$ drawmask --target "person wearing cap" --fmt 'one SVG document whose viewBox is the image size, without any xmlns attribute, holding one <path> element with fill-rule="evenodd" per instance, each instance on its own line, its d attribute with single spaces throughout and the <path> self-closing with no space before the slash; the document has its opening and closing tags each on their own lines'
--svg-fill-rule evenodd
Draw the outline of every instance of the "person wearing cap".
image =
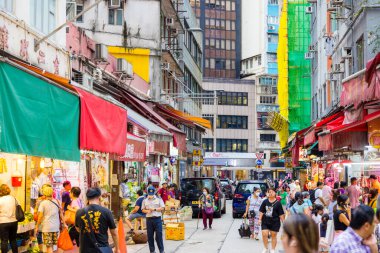
<svg viewBox="0 0 380 253">
<path fill-rule="evenodd" d="M 169 198 L 169 192 L 167 188 L 167 183 L 165 182 L 163 183 L 162 184 L 162 188 L 161 188 L 157 191 L 157 195 L 163 200 L 164 203 L 164 205 Z"/>
<path fill-rule="evenodd" d="M 108 238 L 108 231 L 109 229 L 115 246 L 114 251 L 115 253 L 119 253 L 119 240 L 115 222 L 111 211 L 108 209 L 100 205 L 101 190 L 96 187 L 87 189 L 86 195 L 88 202 L 88 206 L 84 208 L 78 210 L 76 213 L 75 225 L 80 234 L 80 246 L 79 251 L 80 253 L 95 252 L 99 251 L 98 247 L 107 248 L 112 251 L 109 245 Z"/>
<path fill-rule="evenodd" d="M 160 198 L 155 195 L 155 188 L 151 186 L 147 189 L 148 197 L 143 200 L 142 207 L 142 211 L 146 214 L 146 218 L 147 232 L 149 248 L 151 253 L 155 253 L 154 234 L 156 234 L 156 242 L 160 253 L 164 253 L 163 237 L 162 224 L 162 211 L 164 210 L 165 206 L 163 199 Z"/>
</svg>

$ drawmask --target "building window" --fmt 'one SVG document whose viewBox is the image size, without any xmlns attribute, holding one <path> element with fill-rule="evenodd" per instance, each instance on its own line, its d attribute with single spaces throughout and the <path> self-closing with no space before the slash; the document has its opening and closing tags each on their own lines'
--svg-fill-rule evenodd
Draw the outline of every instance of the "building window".
<svg viewBox="0 0 380 253">
<path fill-rule="evenodd" d="M 55 28 L 56 24 L 56 0 L 31 0 L 30 3 L 30 9 L 31 25 L 42 33 L 47 34 L 53 30 Z"/>
<path fill-rule="evenodd" d="M 108 23 L 111 25 L 123 25 L 123 9 L 113 9 L 109 8 L 108 17 Z"/>
<path fill-rule="evenodd" d="M 278 0 L 268 0 L 268 4 L 273 5 L 278 5 Z"/>
<path fill-rule="evenodd" d="M 218 92 L 217 94 L 218 100 L 218 104 L 221 105 L 228 105 L 247 106 L 248 104 L 248 93 L 240 92 Z"/>
<path fill-rule="evenodd" d="M 212 152 L 214 151 L 213 144 L 213 139 L 211 138 L 204 138 L 203 140 L 202 138 L 203 148 L 205 152 Z"/>
<path fill-rule="evenodd" d="M 248 140 L 246 139 L 217 139 L 217 152 L 238 152 L 243 153 L 248 152 Z"/>
<path fill-rule="evenodd" d="M 279 24 L 279 17 L 277 16 L 268 16 L 268 24 Z"/>
<path fill-rule="evenodd" d="M 269 53 L 267 54 L 268 62 L 277 62 L 277 54 L 275 53 Z"/>
<path fill-rule="evenodd" d="M 226 68 L 226 66 L 225 59 L 216 59 L 215 62 L 215 69 L 221 70 L 225 70 Z"/>
<path fill-rule="evenodd" d="M 214 119 L 214 115 L 212 114 L 203 114 L 202 117 L 204 119 L 209 120 L 209 121 L 211 124 L 211 129 L 215 128 L 213 126 Z"/>
<path fill-rule="evenodd" d="M 358 67 L 357 71 L 359 71 L 365 68 L 364 63 L 364 43 L 363 36 L 356 42 L 357 58 L 357 67 Z"/>
<path fill-rule="evenodd" d="M 81 4 L 77 4 L 76 13 L 77 15 L 83 11 L 83 5 Z M 83 21 L 83 15 L 85 14 L 82 15 L 76 19 L 76 22 L 78 22 L 82 23 Z"/>
<path fill-rule="evenodd" d="M 259 80 L 259 84 L 262 85 L 271 85 L 276 86 L 277 84 L 277 78 L 267 77 L 260 77 Z"/>
<path fill-rule="evenodd" d="M 266 141 L 275 142 L 276 140 L 276 134 L 260 134 L 260 141 Z"/>
<path fill-rule="evenodd" d="M 260 104 L 275 104 L 276 102 L 276 97 L 274 96 L 260 96 Z"/>
<path fill-rule="evenodd" d="M 267 130 L 272 128 L 267 124 L 268 113 L 264 112 L 260 113 L 258 113 L 257 119 L 258 129 L 261 130 Z"/>
<path fill-rule="evenodd" d="M 0 0 L 0 10 L 3 10 L 7 12 L 12 13 L 13 11 L 13 0 Z"/>
<path fill-rule="evenodd" d="M 217 124 L 217 128 L 224 129 L 248 129 L 248 116 L 244 116 L 226 115 L 218 115 Z M 236 99 L 238 98 L 233 98 Z"/>
<path fill-rule="evenodd" d="M 278 43 L 278 35 L 276 34 L 268 34 L 268 43 Z"/>
</svg>

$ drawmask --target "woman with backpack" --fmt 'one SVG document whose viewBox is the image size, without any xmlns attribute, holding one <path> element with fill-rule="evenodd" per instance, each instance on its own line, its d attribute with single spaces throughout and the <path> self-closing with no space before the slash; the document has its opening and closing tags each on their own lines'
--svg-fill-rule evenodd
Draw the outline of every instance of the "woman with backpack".
<svg viewBox="0 0 380 253">
<path fill-rule="evenodd" d="M 264 245 L 264 249 L 263 253 L 268 253 L 268 237 L 270 232 L 271 238 L 271 249 L 270 253 L 274 253 L 277 243 L 277 233 L 279 232 L 281 225 L 281 221 L 284 221 L 285 218 L 284 211 L 280 202 L 276 198 L 276 192 L 274 188 L 268 188 L 268 198 L 263 201 L 259 210 L 260 211 L 259 224 L 261 224 L 262 234 Z"/>
<path fill-rule="evenodd" d="M 2 184 L 0 187 L 0 232 L 1 248 L 1 252 L 4 253 L 8 252 L 8 240 L 9 242 L 13 253 L 17 253 L 18 251 L 17 244 L 16 240 L 17 236 L 18 223 L 16 217 L 16 207 L 17 201 L 14 197 L 10 195 L 11 191 L 8 185 Z"/>
<path fill-rule="evenodd" d="M 200 198 L 200 202 L 199 207 L 202 211 L 202 215 L 204 228 L 203 230 L 206 230 L 207 228 L 207 218 L 209 221 L 209 229 L 212 229 L 213 216 L 215 203 L 214 204 L 214 199 L 212 195 L 210 194 L 210 190 L 206 187 L 204 187 L 202 196 Z"/>
<path fill-rule="evenodd" d="M 251 233 L 251 239 L 259 240 L 258 235 L 260 230 L 259 219 L 259 210 L 262 203 L 262 199 L 260 196 L 261 192 L 260 188 L 258 188 L 254 187 L 253 192 L 246 202 L 246 211 L 243 216 L 245 219 L 248 215 L 249 221 L 249 225 Z"/>
</svg>

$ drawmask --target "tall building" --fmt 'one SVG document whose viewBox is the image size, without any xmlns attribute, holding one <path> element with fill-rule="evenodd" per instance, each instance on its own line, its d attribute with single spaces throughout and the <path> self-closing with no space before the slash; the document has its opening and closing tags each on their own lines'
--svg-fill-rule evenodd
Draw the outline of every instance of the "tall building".
<svg viewBox="0 0 380 253">
<path fill-rule="evenodd" d="M 239 78 L 240 72 L 241 48 L 241 0 L 191 0 L 192 5 L 199 21 L 201 27 L 204 32 L 203 45 L 204 43 L 204 57 L 203 74 L 205 78 L 225 78 L 230 79 Z"/>
<path fill-rule="evenodd" d="M 277 167 L 281 165 L 277 163 L 280 152 L 280 148 L 278 134 L 267 124 L 268 112 L 278 112 L 278 104 L 277 87 L 278 75 L 277 54 L 278 42 L 279 20 L 279 5 L 278 0 L 270 0 L 260 1 L 242 0 L 242 56 L 240 77 L 245 80 L 250 79 L 255 80 L 256 84 L 256 109 L 257 127 L 256 138 L 257 142 L 256 146 L 258 152 L 265 152 L 264 167 Z"/>
</svg>

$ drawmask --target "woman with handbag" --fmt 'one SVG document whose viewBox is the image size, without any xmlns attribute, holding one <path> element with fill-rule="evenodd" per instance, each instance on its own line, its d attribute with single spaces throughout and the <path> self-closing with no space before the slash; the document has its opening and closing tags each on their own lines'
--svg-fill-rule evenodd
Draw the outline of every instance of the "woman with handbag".
<svg viewBox="0 0 380 253">
<path fill-rule="evenodd" d="M 57 245 L 58 239 L 58 235 L 61 229 L 61 221 L 64 221 L 63 213 L 61 207 L 61 205 L 58 200 L 52 198 L 54 190 L 49 184 L 42 188 L 42 193 L 45 197 L 45 201 L 44 199 L 39 205 L 38 212 L 38 218 L 35 230 L 35 234 L 38 234 L 38 231 L 42 232 L 43 243 L 46 247 L 46 253 L 53 253 L 53 246 Z M 64 222 L 63 226 L 67 228 L 67 226 Z"/>
<path fill-rule="evenodd" d="M 252 194 L 247 200 L 246 203 L 246 211 L 243 216 L 245 219 L 248 215 L 249 221 L 249 225 L 251 233 L 251 239 L 259 240 L 258 235 L 260 231 L 259 218 L 259 210 L 262 203 L 262 199 L 260 196 L 261 192 L 260 188 L 258 188 L 254 187 Z"/>
<path fill-rule="evenodd" d="M 70 198 L 71 200 L 70 205 L 67 206 L 67 210 L 65 211 L 64 218 L 66 223 L 69 227 L 69 232 L 71 240 L 79 247 L 79 233 L 76 229 L 75 226 L 75 217 L 77 210 L 78 210 L 85 207 L 81 199 L 79 198 L 81 193 L 81 189 L 78 187 L 73 187 L 70 191 Z"/>
<path fill-rule="evenodd" d="M 17 253 L 18 251 L 16 240 L 17 234 L 18 224 L 16 217 L 16 210 L 17 200 L 12 196 L 10 194 L 11 191 L 8 185 L 2 184 L 0 187 L 0 231 L 1 249 L 1 253 L 8 253 L 8 240 L 11 246 L 12 253 Z"/>
<path fill-rule="evenodd" d="M 203 194 L 200 198 L 200 202 L 199 207 L 202 211 L 202 215 L 204 228 L 203 230 L 206 230 L 207 228 L 207 218 L 209 221 L 209 229 L 212 229 L 213 216 L 214 212 L 214 207 L 215 205 L 213 196 L 210 193 L 209 189 L 206 187 L 204 187 L 203 190 Z"/>
</svg>

